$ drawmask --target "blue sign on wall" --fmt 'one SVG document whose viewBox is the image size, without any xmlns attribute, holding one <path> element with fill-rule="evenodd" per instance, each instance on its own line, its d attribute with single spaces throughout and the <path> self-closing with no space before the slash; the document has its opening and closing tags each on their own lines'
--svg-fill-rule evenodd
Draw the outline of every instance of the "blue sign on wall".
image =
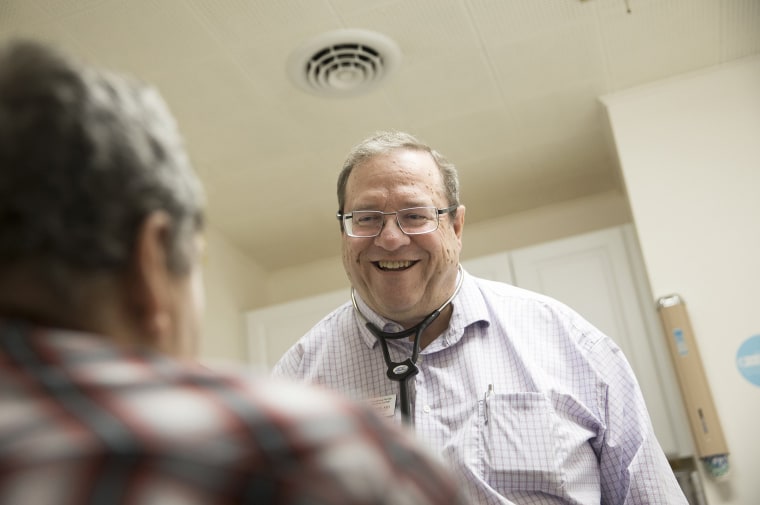
<svg viewBox="0 0 760 505">
<path fill-rule="evenodd" d="M 739 348 L 736 359 L 737 367 L 743 377 L 756 386 L 760 386 L 760 334 L 749 337 Z"/>
</svg>

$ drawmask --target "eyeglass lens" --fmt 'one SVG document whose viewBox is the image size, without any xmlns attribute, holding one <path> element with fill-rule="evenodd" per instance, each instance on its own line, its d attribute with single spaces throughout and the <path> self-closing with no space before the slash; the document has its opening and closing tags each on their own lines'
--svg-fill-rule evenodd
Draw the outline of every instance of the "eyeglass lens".
<svg viewBox="0 0 760 505">
<path fill-rule="evenodd" d="M 438 226 L 438 213 L 436 207 L 419 207 L 415 208 L 403 209 L 395 212 L 398 225 L 405 234 L 419 234 L 428 233 L 436 230 Z M 382 229 L 386 215 L 395 213 L 384 213 L 380 211 L 352 211 L 350 219 L 345 220 L 347 232 L 352 235 L 367 237 L 378 235 Z"/>
</svg>

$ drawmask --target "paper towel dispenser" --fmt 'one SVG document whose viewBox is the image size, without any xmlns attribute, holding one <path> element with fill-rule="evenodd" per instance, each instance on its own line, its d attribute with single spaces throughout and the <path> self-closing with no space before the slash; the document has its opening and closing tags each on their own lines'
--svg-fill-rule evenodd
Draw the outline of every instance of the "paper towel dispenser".
<svg viewBox="0 0 760 505">
<path fill-rule="evenodd" d="M 674 367 L 679 387 L 682 394 L 698 456 L 705 464 L 709 473 L 714 477 L 721 477 L 727 474 L 729 468 L 728 461 L 729 452 L 707 380 L 698 348 L 684 301 L 678 294 L 672 294 L 658 299 L 657 309 L 664 328 L 669 351 Z"/>
</svg>

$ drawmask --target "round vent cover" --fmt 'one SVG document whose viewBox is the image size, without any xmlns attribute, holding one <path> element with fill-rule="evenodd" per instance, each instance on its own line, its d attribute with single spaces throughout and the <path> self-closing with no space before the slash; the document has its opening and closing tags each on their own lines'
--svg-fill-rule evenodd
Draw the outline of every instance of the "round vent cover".
<svg viewBox="0 0 760 505">
<path fill-rule="evenodd" d="M 325 33 L 311 40 L 299 49 L 293 52 L 288 63 L 288 70 L 291 78 L 297 86 L 309 92 L 320 95 L 333 97 L 354 96 L 368 91 L 374 88 L 397 67 L 401 54 L 397 45 L 389 38 L 378 33 L 359 29 L 345 29 Z"/>
</svg>

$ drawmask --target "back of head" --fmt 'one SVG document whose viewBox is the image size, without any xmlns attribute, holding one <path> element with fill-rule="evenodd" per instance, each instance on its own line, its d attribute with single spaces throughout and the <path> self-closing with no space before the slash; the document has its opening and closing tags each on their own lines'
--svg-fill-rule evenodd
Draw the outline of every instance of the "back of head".
<svg viewBox="0 0 760 505">
<path fill-rule="evenodd" d="M 12 43 L 0 52 L 0 284 L 16 272 L 26 269 L 35 273 L 35 278 L 64 299 L 76 279 L 103 273 L 117 273 L 127 268 L 137 228 L 148 213 L 164 210 L 171 218 L 172 226 L 166 245 L 170 269 L 180 273 L 188 267 L 186 244 L 188 237 L 202 226 L 203 198 L 201 187 L 190 166 L 174 121 L 157 91 L 133 80 L 78 64 L 48 47 L 36 43 L 22 41 Z"/>
</svg>

